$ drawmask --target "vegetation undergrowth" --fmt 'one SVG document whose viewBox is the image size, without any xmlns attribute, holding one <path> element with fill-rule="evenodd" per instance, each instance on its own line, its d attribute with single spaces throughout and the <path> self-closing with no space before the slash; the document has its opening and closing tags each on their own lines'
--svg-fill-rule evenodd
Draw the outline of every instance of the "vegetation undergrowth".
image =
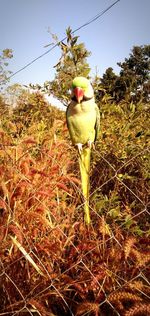
<svg viewBox="0 0 150 316">
<path fill-rule="evenodd" d="M 101 105 L 101 134 L 92 155 L 91 172 L 91 190 L 90 203 L 92 224 L 88 227 L 84 224 L 81 192 L 76 150 L 69 144 L 67 128 L 64 122 L 64 113 L 50 106 L 49 111 L 53 111 L 55 119 L 50 124 L 44 111 L 35 109 L 36 114 L 32 122 L 28 118 L 28 113 L 17 121 L 17 107 L 13 112 L 9 121 L 4 115 L 1 124 L 0 173 L 1 177 L 0 196 L 0 229 L 1 251 L 0 260 L 1 268 L 0 297 L 1 315 L 57 315 L 149 315 L 150 311 L 148 300 L 150 293 L 148 279 L 148 262 L 150 261 L 148 211 L 148 182 L 149 176 L 148 123 L 148 110 L 144 104 L 138 104 L 137 109 L 133 111 L 132 105 L 124 102 L 118 107 L 115 103 Z M 31 104 L 35 99 L 40 109 L 46 105 L 40 95 L 33 94 Z M 42 116 L 38 121 L 38 112 Z"/>
<path fill-rule="evenodd" d="M 70 95 L 68 90 L 73 77 L 81 74 L 88 77 L 90 69 L 86 60 L 90 53 L 86 49 L 83 43 L 78 44 L 78 37 L 73 35 L 70 28 L 67 29 L 67 45 L 57 40 L 63 55 L 56 66 L 56 78 L 51 82 L 46 82 L 43 87 L 38 86 L 39 91 L 24 90 L 20 85 L 9 87 L 13 100 L 8 100 L 0 95 L 0 249 L 0 315 L 83 316 L 145 316 L 150 315 L 150 297 L 149 264 L 150 260 L 149 197 L 150 162 L 149 155 L 149 83 L 148 79 L 150 46 L 135 47 L 130 56 L 124 63 L 120 63 L 121 71 L 118 76 L 113 73 L 112 68 L 108 68 L 101 79 L 96 77 L 93 83 L 97 102 L 101 113 L 101 125 L 99 138 L 92 152 L 90 182 L 90 200 L 91 224 L 86 226 L 83 219 L 83 206 L 77 152 L 70 143 L 65 118 L 65 113 L 47 103 L 40 91 L 51 92 L 66 105 L 69 101 Z M 5 69 L 5 59 L 12 58 L 12 50 L 6 49 L 0 59 L 0 86 L 9 74 Z"/>
</svg>

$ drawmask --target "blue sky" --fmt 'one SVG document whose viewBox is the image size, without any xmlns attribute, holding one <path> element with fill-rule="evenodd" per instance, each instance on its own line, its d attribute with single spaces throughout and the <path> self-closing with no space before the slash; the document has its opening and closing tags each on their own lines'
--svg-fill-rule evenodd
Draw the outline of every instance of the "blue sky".
<svg viewBox="0 0 150 316">
<path fill-rule="evenodd" d="M 0 49 L 9 48 L 13 49 L 14 57 L 11 61 L 9 68 L 14 72 L 22 67 L 46 51 L 49 48 L 44 48 L 45 45 L 53 41 L 48 31 L 49 27 L 52 33 L 56 33 L 60 40 L 65 36 L 65 31 L 68 26 L 74 29 L 83 24 L 113 3 L 114 0 L 43 0 L 0 0 L 1 15 L 0 24 Z M 93 23 L 77 32 L 76 35 L 80 36 L 79 40 L 85 43 L 86 47 L 92 54 L 88 61 L 92 69 L 91 74 L 93 76 L 97 67 L 100 77 L 110 65 L 117 74 L 119 69 L 116 63 L 123 60 L 128 57 L 131 50 L 134 45 L 141 45 L 150 44 L 150 0 L 120 0 L 115 6 L 99 19 Z M 23 84 L 36 83 L 42 84 L 44 81 L 53 79 L 56 71 L 53 67 L 57 62 L 60 56 L 59 48 L 57 48 L 11 79 L 11 83 L 19 83 Z"/>
</svg>

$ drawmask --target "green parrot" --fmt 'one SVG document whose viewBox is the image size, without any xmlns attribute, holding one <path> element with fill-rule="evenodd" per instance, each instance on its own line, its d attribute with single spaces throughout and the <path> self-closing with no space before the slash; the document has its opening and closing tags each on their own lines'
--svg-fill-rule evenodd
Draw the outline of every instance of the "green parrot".
<svg viewBox="0 0 150 316">
<path fill-rule="evenodd" d="M 95 102 L 94 96 L 94 92 L 92 86 L 87 78 L 83 77 L 75 77 L 72 83 L 72 102 L 68 105 L 66 113 L 66 119 L 69 132 L 72 143 L 78 148 L 79 156 L 79 162 L 81 177 L 81 182 L 84 201 L 85 222 L 88 224 L 90 223 L 89 198 L 89 187 L 90 183 L 89 179 L 90 165 L 90 160 L 92 144 L 96 141 L 98 134 L 100 122 L 100 115 L 98 107 Z"/>
</svg>

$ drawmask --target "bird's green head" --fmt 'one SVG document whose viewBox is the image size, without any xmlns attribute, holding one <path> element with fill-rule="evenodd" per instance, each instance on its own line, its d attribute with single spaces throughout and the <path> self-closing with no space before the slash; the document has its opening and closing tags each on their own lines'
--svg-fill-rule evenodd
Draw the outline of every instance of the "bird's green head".
<svg viewBox="0 0 150 316">
<path fill-rule="evenodd" d="M 75 77 L 72 83 L 72 86 L 73 98 L 77 98 L 76 99 L 79 104 L 83 99 L 87 100 L 92 98 L 93 96 L 93 89 L 88 79 L 84 77 L 80 76 L 79 77 Z"/>
<path fill-rule="evenodd" d="M 88 89 L 87 88 L 89 84 L 89 80 L 87 78 L 80 76 L 79 77 L 75 77 L 72 83 L 72 87 L 74 88 L 79 87 L 84 89 Z"/>
</svg>

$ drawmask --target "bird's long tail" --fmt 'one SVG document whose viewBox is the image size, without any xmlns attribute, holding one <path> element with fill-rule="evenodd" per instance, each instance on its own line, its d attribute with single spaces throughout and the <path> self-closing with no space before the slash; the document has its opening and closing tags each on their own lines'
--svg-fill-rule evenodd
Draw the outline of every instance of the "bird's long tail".
<svg viewBox="0 0 150 316">
<path fill-rule="evenodd" d="M 80 154 L 79 155 L 79 162 L 81 178 L 82 191 L 84 199 L 84 210 L 85 214 L 84 217 L 86 224 L 89 224 L 90 222 L 90 218 L 89 201 L 89 194 L 90 182 L 89 177 L 90 167 L 90 163 L 91 149 L 87 147 L 88 148 L 83 148 Z"/>
</svg>

